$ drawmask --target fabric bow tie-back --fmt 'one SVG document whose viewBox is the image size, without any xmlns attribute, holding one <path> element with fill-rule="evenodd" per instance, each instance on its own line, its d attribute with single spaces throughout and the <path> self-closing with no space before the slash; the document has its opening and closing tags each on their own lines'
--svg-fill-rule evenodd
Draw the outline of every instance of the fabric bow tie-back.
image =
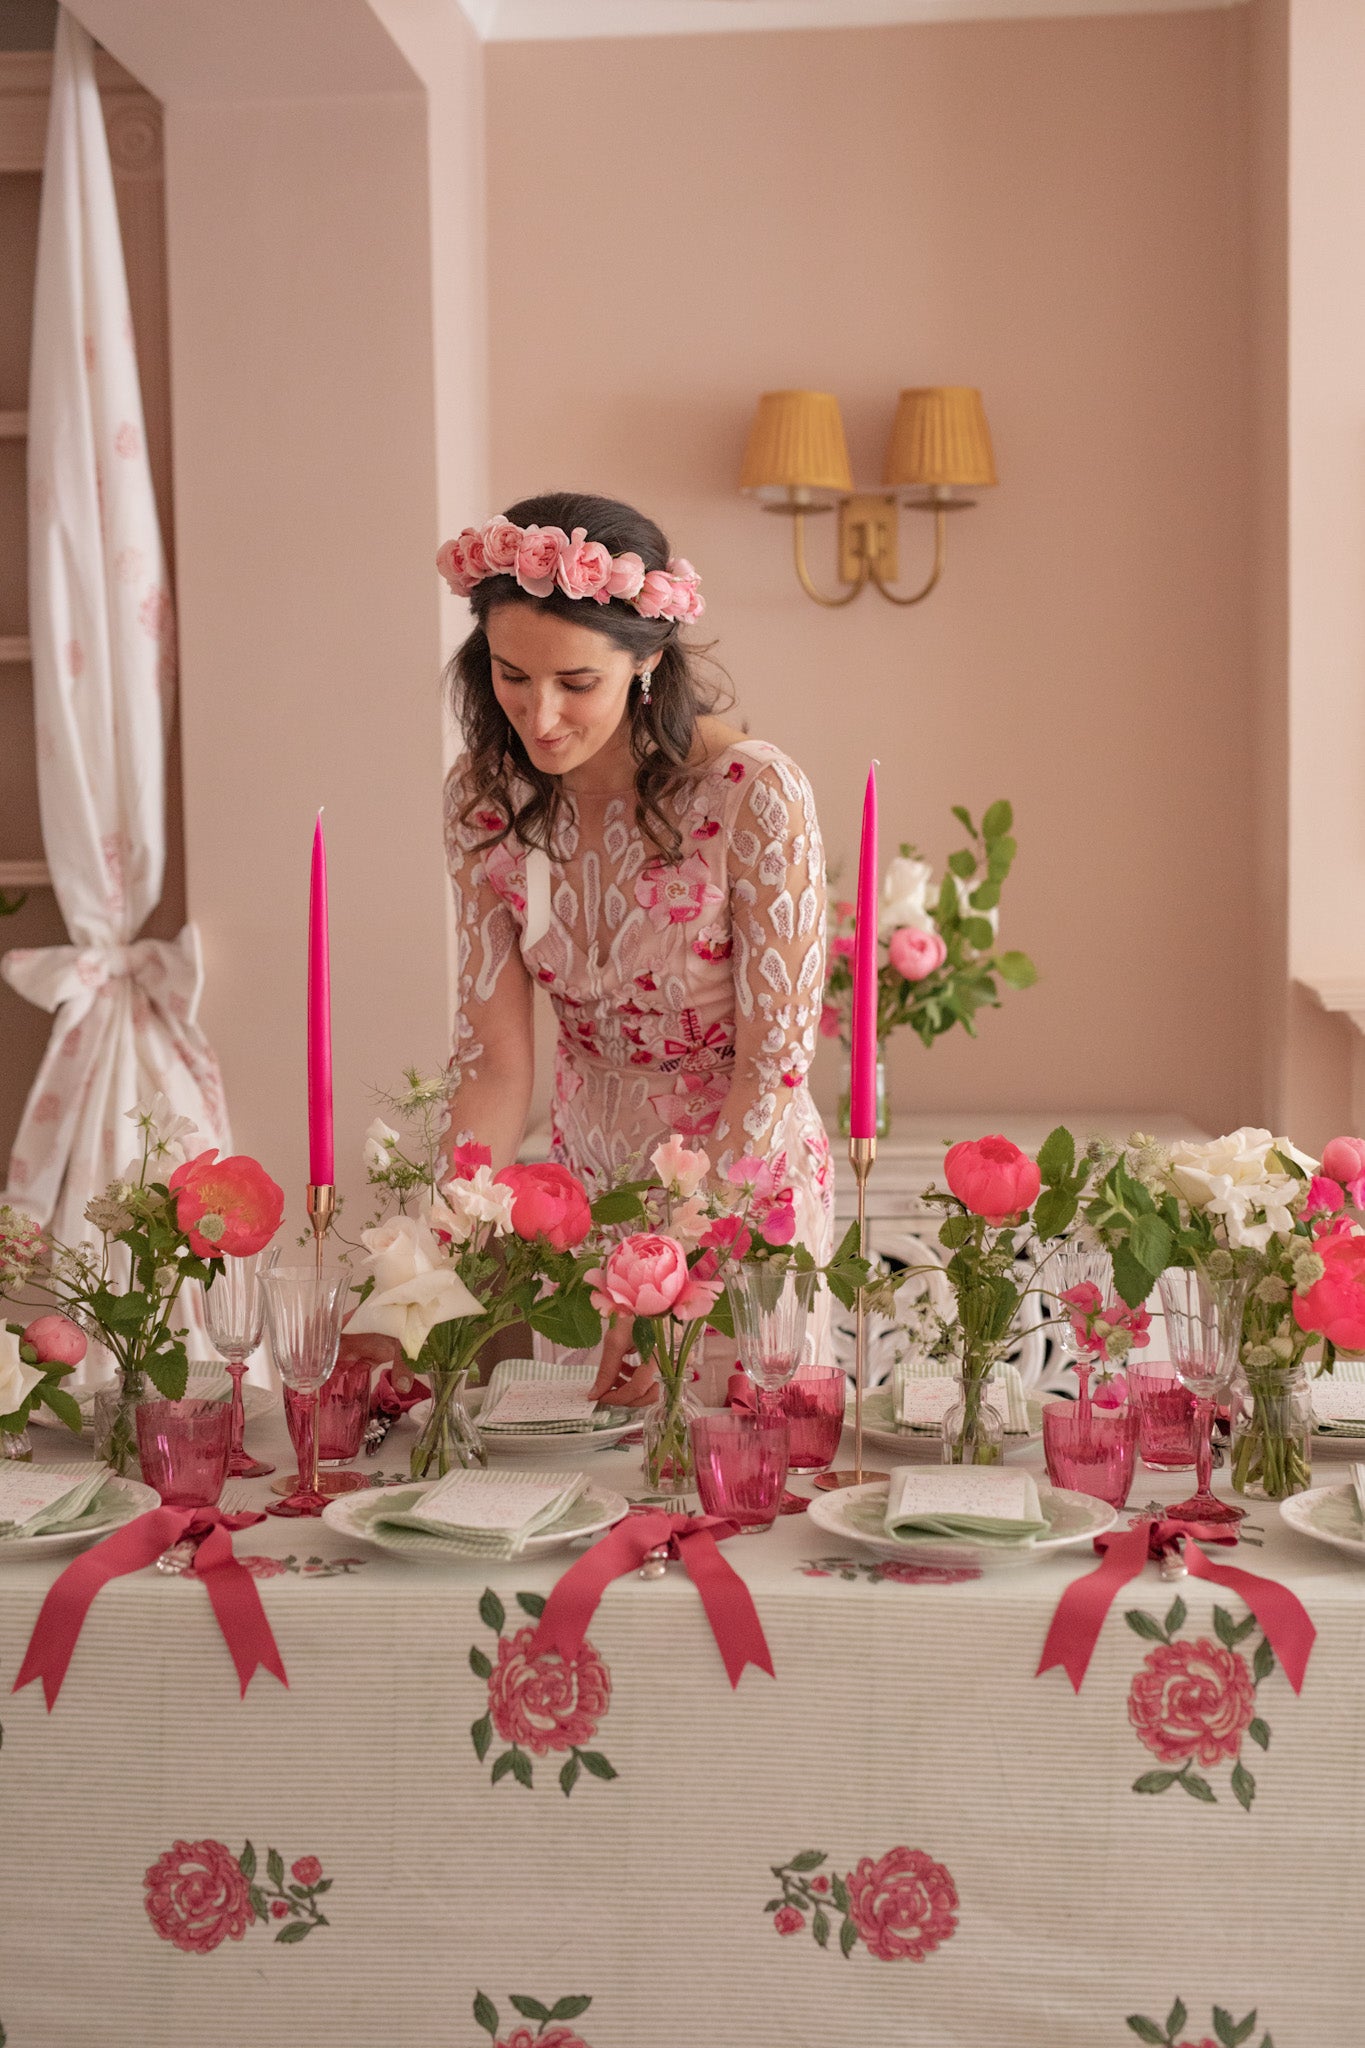
<svg viewBox="0 0 1365 2048">
<path fill-rule="evenodd" d="M 16 1692 L 36 1679 L 41 1679 L 49 1713 L 55 1705 L 89 1608 L 100 1590 L 113 1578 L 143 1569 L 183 1538 L 199 1539 L 195 1556 L 185 1574 L 202 1580 L 238 1674 L 242 1697 L 259 1665 L 288 1685 L 285 1669 L 252 1575 L 232 1555 L 232 1532 L 265 1520 L 257 1513 L 228 1514 L 212 1508 L 179 1510 L 161 1507 L 134 1519 L 69 1564 L 47 1592 L 13 1688 Z"/>
<path fill-rule="evenodd" d="M 1316 1631 L 1303 1605 L 1289 1589 L 1268 1578 L 1208 1559 L 1200 1543 L 1235 1544 L 1237 1536 L 1222 1526 L 1151 1516 L 1141 1518 L 1125 1530 L 1107 1532 L 1094 1540 L 1103 1562 L 1068 1587 L 1055 1610 L 1035 1676 L 1060 1664 L 1078 1693 L 1110 1606 L 1117 1595 L 1151 1561 L 1178 1554 L 1182 1538 L 1184 1563 L 1190 1575 L 1220 1585 L 1240 1597 L 1255 1616 L 1295 1693 L 1300 1692 Z"/>
<path fill-rule="evenodd" d="M 681 1561 L 698 1590 L 733 1688 L 749 1663 L 775 1677 L 768 1647 L 749 1589 L 717 1548 L 717 1539 L 737 1534 L 737 1524 L 719 1517 L 683 1515 L 663 1511 L 635 1514 L 617 1525 L 561 1577 L 549 1597 L 529 1648 L 532 1658 L 554 1652 L 570 1663 L 581 1648 L 592 1618 L 609 1582 L 638 1568 L 652 1551 L 666 1546 L 669 1556 Z"/>
</svg>

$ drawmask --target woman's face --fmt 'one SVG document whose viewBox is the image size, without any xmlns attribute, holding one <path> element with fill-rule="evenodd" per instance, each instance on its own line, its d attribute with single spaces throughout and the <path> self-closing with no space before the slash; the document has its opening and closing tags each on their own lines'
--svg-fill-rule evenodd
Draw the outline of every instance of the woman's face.
<svg viewBox="0 0 1365 2048">
<path fill-rule="evenodd" d="M 566 776 L 589 761 L 622 730 L 630 688 L 640 660 L 589 625 L 574 624 L 535 605 L 510 604 L 493 607 L 486 621 L 494 694 L 534 765 L 542 773 Z"/>
</svg>

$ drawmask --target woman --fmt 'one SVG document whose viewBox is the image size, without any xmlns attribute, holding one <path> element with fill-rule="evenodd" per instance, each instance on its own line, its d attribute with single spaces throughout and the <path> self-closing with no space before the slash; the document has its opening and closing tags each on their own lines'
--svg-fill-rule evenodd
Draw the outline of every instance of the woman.
<svg viewBox="0 0 1365 2048">
<path fill-rule="evenodd" d="M 707 1150 L 717 1175 L 744 1154 L 761 1158 L 775 1185 L 793 1189 L 799 1238 L 823 1261 L 832 1249 L 832 1189 L 828 1141 L 807 1085 L 824 983 L 824 872 L 818 824 L 807 778 L 777 749 L 724 722 L 679 630 L 703 611 L 697 576 L 647 517 L 611 499 L 559 492 L 527 499 L 441 548 L 437 563 L 453 591 L 469 600 L 476 624 L 450 665 L 451 698 L 467 747 L 446 781 L 446 844 L 455 908 L 458 983 L 450 1126 L 491 1147 L 495 1169 L 516 1156 L 533 1089 L 533 989 L 546 988 L 558 1020 L 552 1117 L 553 1155 L 596 1191 L 616 1180 L 649 1175 L 648 1154 L 672 1131 Z M 651 1398 L 650 1373 L 625 1368 L 629 1329 L 608 1333 L 596 1392 L 627 1401 Z"/>
</svg>

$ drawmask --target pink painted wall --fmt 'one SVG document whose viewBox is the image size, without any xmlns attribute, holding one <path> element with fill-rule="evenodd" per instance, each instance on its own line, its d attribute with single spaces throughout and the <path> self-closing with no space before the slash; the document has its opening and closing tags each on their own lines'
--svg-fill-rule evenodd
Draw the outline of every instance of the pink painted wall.
<svg viewBox="0 0 1365 2048">
<path fill-rule="evenodd" d="M 896 1046 L 892 1088 L 903 1108 L 1166 1105 L 1217 1129 L 1260 1114 L 1263 976 L 1255 960 L 1259 884 L 1251 785 L 1257 709 L 1252 672 L 1250 270 L 1247 189 L 1250 9 L 1201 13 L 792 34 L 492 46 L 487 50 L 493 504 L 545 486 L 593 487 L 639 501 L 704 572 L 713 630 L 752 730 L 787 747 L 813 775 L 831 857 L 850 869 L 866 757 L 880 754 L 886 839 L 911 837 L 938 860 L 953 843 L 948 805 L 1014 798 L 1021 852 L 1003 936 L 1036 956 L 1043 983 L 983 1020 L 979 1042 Z M 1003 485 L 952 525 L 946 583 L 921 610 L 896 614 L 869 594 L 846 613 L 822 614 L 796 590 L 785 527 L 736 495 L 739 453 L 756 393 L 797 383 L 841 395 L 857 477 L 874 483 L 897 389 L 939 380 L 983 387 Z M 928 534 L 905 522 L 909 568 Z"/>
</svg>

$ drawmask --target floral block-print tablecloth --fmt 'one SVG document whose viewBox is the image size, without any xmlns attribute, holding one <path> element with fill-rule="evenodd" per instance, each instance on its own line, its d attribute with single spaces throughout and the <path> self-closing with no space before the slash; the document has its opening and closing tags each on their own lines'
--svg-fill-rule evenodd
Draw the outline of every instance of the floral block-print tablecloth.
<svg viewBox="0 0 1365 2048">
<path fill-rule="evenodd" d="M 108 1585 L 92 1609 L 56 1709 L 11 1686 L 55 1563 L 0 1564 L 0 2036 L 9 2048 L 241 2048 L 273 2037 L 357 2048 L 1000 2048 L 1237 2048 L 1343 2048 L 1365 2037 L 1365 1962 L 1353 1868 L 1365 1830 L 1365 1570 L 1287 1530 L 1272 1507 L 1256 1507 L 1236 1562 L 1291 1584 L 1319 1628 L 1303 1692 L 1293 1695 L 1258 1627 L 1233 1595 L 1193 1579 L 1167 1585 L 1150 1566 L 1115 1602 L 1079 1697 L 1059 1670 L 1033 1676 L 1054 1604 L 1091 1556 L 981 1576 L 853 1556 L 798 1514 L 725 1549 L 754 1592 L 778 1676 L 750 1670 L 732 1693 L 694 1589 L 680 1568 L 610 1586 L 572 1663 L 530 1655 L 535 1621 L 567 1558 L 508 1564 L 407 1565 L 362 1552 L 319 1525 L 268 1520 L 239 1535 L 288 1669 L 288 1689 L 259 1672 L 243 1702 L 202 1585 L 150 1571 Z M 593 1459 L 603 1482 L 639 1491 L 638 1451 Z M 1177 1496 L 1181 1477 L 1141 1476 L 1133 1504 Z M 411 1435 L 406 1423 L 383 1448 L 383 1467 L 401 1470 Z"/>
</svg>

